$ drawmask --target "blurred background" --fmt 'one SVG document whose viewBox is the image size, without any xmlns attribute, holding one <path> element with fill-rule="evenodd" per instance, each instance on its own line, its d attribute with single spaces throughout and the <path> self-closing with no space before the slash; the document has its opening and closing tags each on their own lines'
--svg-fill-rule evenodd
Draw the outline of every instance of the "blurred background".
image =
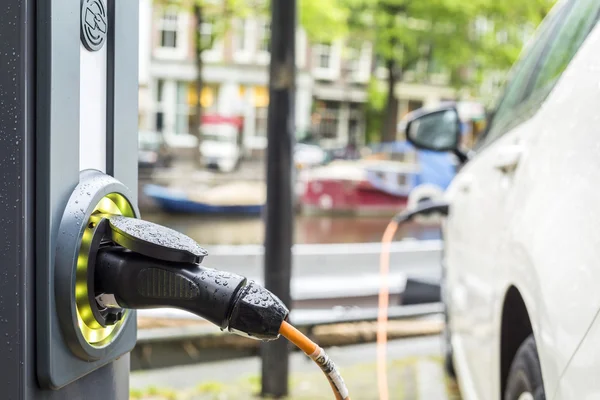
<svg viewBox="0 0 600 400">
<path fill-rule="evenodd" d="M 292 287 L 294 322 L 324 345 L 333 347 L 330 353 L 343 372 L 354 399 L 375 399 L 375 328 L 380 240 L 391 215 L 424 201 L 440 198 L 455 174 L 457 162 L 452 155 L 414 149 L 405 139 L 404 122 L 408 113 L 448 101 L 457 101 L 466 149 L 475 146 L 513 62 L 555 1 L 551 0 L 298 0 L 298 24 L 295 41 L 296 55 L 294 177 L 295 212 Z M 263 281 L 264 219 L 270 48 L 272 19 L 268 0 L 140 0 L 139 105 L 139 202 L 144 218 L 180 230 L 208 248 L 209 256 L 203 264 Z M 174 310 L 140 311 L 138 344 L 132 355 L 132 398 L 249 399 L 259 391 L 260 371 L 257 342 L 226 336 L 197 318 Z M 390 313 L 396 315 L 389 326 L 389 368 L 392 398 L 407 399 L 461 398 L 453 383 L 444 378 L 439 334 L 443 328 L 440 299 L 440 261 L 442 245 L 438 220 L 429 217 L 401 227 L 391 251 Z M 329 399 L 327 382 L 299 353 L 291 356 L 291 399 Z"/>
</svg>

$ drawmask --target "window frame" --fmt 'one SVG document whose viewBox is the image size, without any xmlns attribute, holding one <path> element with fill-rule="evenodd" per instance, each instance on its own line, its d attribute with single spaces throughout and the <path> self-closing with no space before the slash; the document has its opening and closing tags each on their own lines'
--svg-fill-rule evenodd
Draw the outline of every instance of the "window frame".
<svg viewBox="0 0 600 400">
<path fill-rule="evenodd" d="M 355 46 L 348 44 L 345 45 L 344 67 L 346 78 L 351 81 L 356 81 L 360 76 L 361 71 L 362 51 L 362 46 Z"/>
<path fill-rule="evenodd" d="M 165 79 L 157 79 L 155 84 L 154 103 L 154 120 L 153 124 L 156 131 L 159 132 L 163 132 L 165 127 L 165 113 L 164 109 L 165 85 Z"/>
<path fill-rule="evenodd" d="M 175 126 L 174 133 L 178 135 L 183 134 L 195 134 L 190 131 L 190 118 L 194 115 L 195 117 L 195 108 L 188 103 L 189 86 L 195 83 L 183 80 L 176 81 L 175 122 Z M 179 126 L 184 121 L 183 126 Z"/>
<path fill-rule="evenodd" d="M 190 17 L 189 13 L 182 12 L 178 8 L 171 6 L 157 7 L 154 21 L 155 27 L 156 37 L 152 53 L 155 58 L 169 60 L 184 60 L 189 56 L 188 49 L 189 41 L 191 37 L 189 30 L 190 26 Z M 162 41 L 163 32 L 173 32 L 175 40 L 175 47 L 164 47 Z"/>
<path fill-rule="evenodd" d="M 256 38 L 256 29 L 255 20 L 249 18 L 238 18 L 233 21 L 233 33 L 232 46 L 234 63 L 246 64 L 251 62 L 253 58 L 253 52 L 255 52 L 255 45 L 253 42 Z"/>
<path fill-rule="evenodd" d="M 313 46 L 315 65 L 316 69 L 326 70 L 330 70 L 332 67 L 332 59 L 333 45 L 330 43 L 318 43 Z M 324 56 L 328 61 L 326 66 L 323 66 L 321 62 Z"/>
<path fill-rule="evenodd" d="M 263 19 L 258 21 L 257 30 L 257 48 L 258 52 L 263 52 L 270 53 L 271 49 L 271 21 L 267 19 Z"/>
<path fill-rule="evenodd" d="M 180 17 L 178 12 L 176 9 L 168 8 L 161 13 L 158 23 L 159 37 L 159 47 L 163 49 L 177 49 L 178 45 L 179 28 L 179 19 Z M 164 33 L 171 33 L 173 37 L 174 42 L 172 46 L 167 46 L 163 43 Z"/>
<path fill-rule="evenodd" d="M 311 62 L 310 66 L 315 80 L 324 81 L 334 81 L 340 79 L 342 74 L 343 50 L 344 45 L 342 39 L 336 39 L 329 42 L 319 42 L 311 44 L 310 57 Z M 328 59 L 327 67 L 322 67 L 320 61 L 322 55 Z"/>
<path fill-rule="evenodd" d="M 209 21 L 202 21 L 198 27 L 200 39 L 206 47 L 203 47 L 203 51 L 211 51 L 214 47 L 214 42 L 211 47 L 208 47 L 208 43 L 210 43 L 213 39 L 215 24 Z"/>
</svg>

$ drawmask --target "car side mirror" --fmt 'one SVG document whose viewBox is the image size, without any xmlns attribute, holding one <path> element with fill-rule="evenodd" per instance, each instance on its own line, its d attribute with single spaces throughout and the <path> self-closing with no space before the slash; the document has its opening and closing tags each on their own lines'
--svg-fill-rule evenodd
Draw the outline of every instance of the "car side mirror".
<svg viewBox="0 0 600 400">
<path fill-rule="evenodd" d="M 457 109 L 453 105 L 438 108 L 434 110 L 419 110 L 409 117 L 406 126 L 406 136 L 409 142 L 419 149 L 438 151 L 454 151 L 459 148 L 461 130 L 460 121 Z"/>
</svg>

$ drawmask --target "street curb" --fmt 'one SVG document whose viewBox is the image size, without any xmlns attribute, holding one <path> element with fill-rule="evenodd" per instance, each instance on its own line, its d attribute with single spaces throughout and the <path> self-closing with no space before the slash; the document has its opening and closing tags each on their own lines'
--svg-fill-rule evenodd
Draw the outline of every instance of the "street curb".
<svg viewBox="0 0 600 400">
<path fill-rule="evenodd" d="M 177 365 L 183 365 L 252 356 L 259 354 L 260 342 L 243 337 L 222 332 L 209 324 L 198 324 L 179 327 L 143 329 L 138 330 L 138 341 L 131 355 L 131 369 L 135 370 L 159 368 Z M 323 347 L 340 346 L 374 342 L 376 338 L 377 327 L 375 322 L 359 322 L 320 326 L 316 326 L 310 331 L 303 329 L 309 336 Z M 399 338 L 414 337 L 440 334 L 443 327 L 443 320 L 438 317 L 422 319 L 388 321 L 388 336 L 390 340 Z"/>
</svg>

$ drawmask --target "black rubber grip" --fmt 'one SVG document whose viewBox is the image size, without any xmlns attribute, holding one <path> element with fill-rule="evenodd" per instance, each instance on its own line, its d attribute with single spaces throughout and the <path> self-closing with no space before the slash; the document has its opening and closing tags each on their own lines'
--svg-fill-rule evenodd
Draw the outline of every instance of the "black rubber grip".
<svg viewBox="0 0 600 400">
<path fill-rule="evenodd" d="M 112 293 L 121 307 L 137 309 L 164 307 L 172 307 L 182 309 L 199 315 L 223 329 L 228 326 L 228 320 L 242 288 L 246 285 L 246 278 L 239 275 L 203 267 L 197 264 L 175 263 L 162 261 L 136 253 L 120 247 L 110 247 L 99 251 L 96 264 L 94 290 L 95 294 Z"/>
<path fill-rule="evenodd" d="M 147 298 L 166 299 L 178 299 L 189 300 L 199 297 L 200 291 L 198 285 L 188 278 L 178 273 L 160 268 L 145 268 L 139 272 L 136 284 L 137 290 L 139 294 Z"/>
<path fill-rule="evenodd" d="M 288 316 L 289 311 L 280 299 L 268 290 L 252 281 L 250 281 L 242 290 L 235 303 L 229 321 L 229 331 L 237 333 L 243 333 L 247 336 L 262 340 L 272 340 L 278 338 L 281 324 Z"/>
</svg>

